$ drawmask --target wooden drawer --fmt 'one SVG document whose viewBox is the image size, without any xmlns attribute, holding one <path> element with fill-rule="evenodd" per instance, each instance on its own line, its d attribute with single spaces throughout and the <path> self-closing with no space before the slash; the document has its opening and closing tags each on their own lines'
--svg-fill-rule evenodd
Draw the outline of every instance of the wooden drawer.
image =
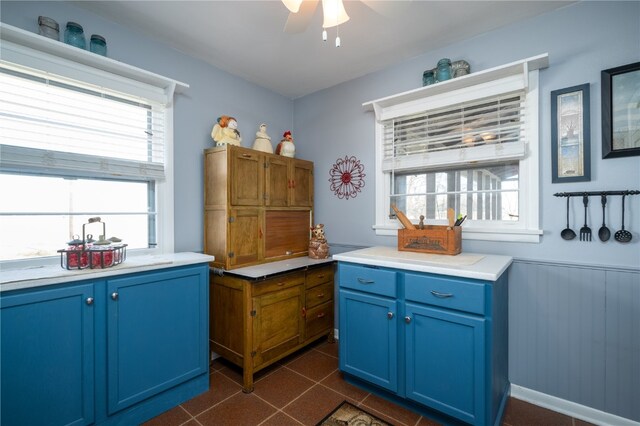
<svg viewBox="0 0 640 426">
<path fill-rule="evenodd" d="M 349 265 L 345 264 L 340 264 L 339 269 L 339 279 L 341 288 L 349 288 L 365 292 L 392 297 L 396 297 L 396 272 L 392 271 L 378 269 L 362 266 Z"/>
<path fill-rule="evenodd" d="M 334 274 L 334 264 L 330 264 L 324 267 L 316 268 L 307 271 L 306 285 L 307 289 L 311 288 L 318 285 L 329 282 L 333 282 Z"/>
<path fill-rule="evenodd" d="M 334 314 L 333 307 L 334 305 L 332 300 L 328 302 L 320 305 L 306 311 L 305 326 L 305 339 L 308 339 L 314 336 L 330 331 L 333 327 Z"/>
<path fill-rule="evenodd" d="M 305 300 L 306 308 L 308 309 L 318 305 L 325 302 L 333 300 L 334 293 L 334 289 L 333 282 L 329 282 L 306 290 Z"/>
<path fill-rule="evenodd" d="M 304 284 L 305 277 L 304 272 L 296 272 L 296 273 L 284 275 L 257 283 L 253 284 L 252 293 L 255 296 L 292 287 L 298 285 Z"/>
<path fill-rule="evenodd" d="M 485 285 L 479 282 L 457 278 L 438 277 L 432 276 L 406 273 L 405 276 L 405 296 L 407 300 L 478 314 L 484 314 L 485 310 Z"/>
</svg>

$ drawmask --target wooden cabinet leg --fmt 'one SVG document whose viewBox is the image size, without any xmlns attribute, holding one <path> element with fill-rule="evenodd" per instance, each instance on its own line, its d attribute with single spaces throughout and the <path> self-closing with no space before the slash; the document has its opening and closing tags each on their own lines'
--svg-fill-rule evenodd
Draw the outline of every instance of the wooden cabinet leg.
<svg viewBox="0 0 640 426">
<path fill-rule="evenodd" d="M 335 343 L 334 329 L 331 329 L 327 336 L 327 341 L 332 344 Z"/>
<path fill-rule="evenodd" d="M 244 368 L 243 371 L 243 392 L 249 394 L 247 393 L 252 393 L 254 389 L 253 376 L 253 369 L 251 368 Z"/>
</svg>

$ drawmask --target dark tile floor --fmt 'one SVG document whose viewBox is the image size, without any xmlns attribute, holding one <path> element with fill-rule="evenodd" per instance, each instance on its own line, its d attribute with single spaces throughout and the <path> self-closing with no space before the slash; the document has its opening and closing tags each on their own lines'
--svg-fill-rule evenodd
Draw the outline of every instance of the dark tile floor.
<svg viewBox="0 0 640 426">
<path fill-rule="evenodd" d="M 241 369 L 219 358 L 213 362 L 210 375 L 210 390 L 174 408 L 147 422 L 144 426 L 197 426 L 220 425 L 245 426 L 259 425 L 264 426 L 315 425 L 342 402 L 346 400 L 395 425 L 420 426 L 430 426 L 438 424 L 420 415 L 396 405 L 349 384 L 343 380 L 338 368 L 337 345 L 322 340 L 302 350 L 258 373 L 255 378 L 255 391 L 249 395 L 241 391 L 242 376 Z M 516 399 L 510 398 L 503 420 L 504 426 L 585 426 L 590 424 Z"/>
</svg>

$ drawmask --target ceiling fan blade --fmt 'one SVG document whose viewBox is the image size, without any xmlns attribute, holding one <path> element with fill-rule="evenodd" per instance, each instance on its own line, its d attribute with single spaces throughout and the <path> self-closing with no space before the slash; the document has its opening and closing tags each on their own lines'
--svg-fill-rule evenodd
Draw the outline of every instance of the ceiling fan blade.
<svg viewBox="0 0 640 426">
<path fill-rule="evenodd" d="M 317 7 L 319 0 L 306 0 L 301 3 L 298 13 L 290 13 L 286 22 L 284 30 L 287 33 L 299 33 L 304 31 L 307 29 Z"/>
<path fill-rule="evenodd" d="M 401 14 L 410 6 L 411 0 L 382 1 L 378 0 L 361 0 L 364 4 L 373 10 L 377 13 L 384 17 L 396 17 Z"/>
</svg>

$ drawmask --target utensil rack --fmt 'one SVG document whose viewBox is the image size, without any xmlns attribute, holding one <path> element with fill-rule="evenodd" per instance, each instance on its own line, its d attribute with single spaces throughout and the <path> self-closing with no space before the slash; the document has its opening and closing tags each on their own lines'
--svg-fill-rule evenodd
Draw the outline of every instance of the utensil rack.
<svg viewBox="0 0 640 426">
<path fill-rule="evenodd" d="M 620 196 L 625 195 L 627 196 L 640 194 L 640 190 L 624 190 L 620 191 L 585 191 L 567 192 L 563 192 L 552 194 L 556 197 L 560 197 L 591 196 L 600 196 L 604 195 L 609 196 Z"/>
</svg>

